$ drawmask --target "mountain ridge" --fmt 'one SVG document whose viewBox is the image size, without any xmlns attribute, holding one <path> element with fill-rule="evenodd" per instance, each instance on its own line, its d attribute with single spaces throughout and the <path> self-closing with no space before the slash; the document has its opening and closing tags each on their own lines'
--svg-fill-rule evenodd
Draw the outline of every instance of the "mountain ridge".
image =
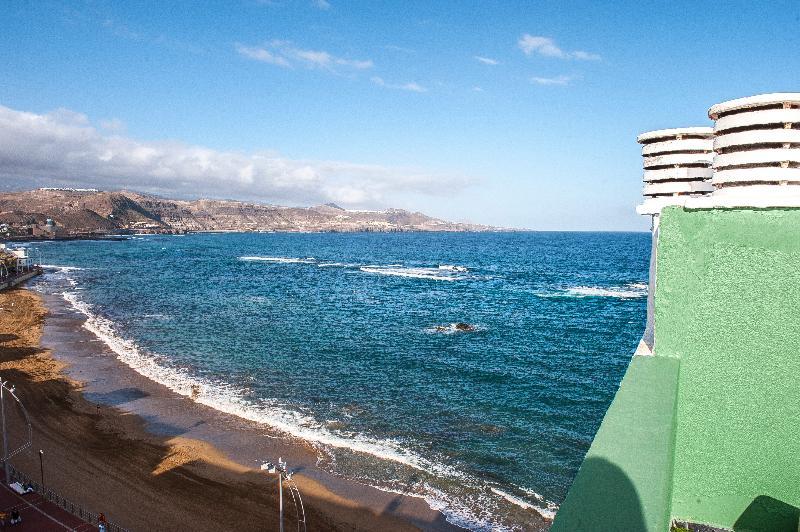
<svg viewBox="0 0 800 532">
<path fill-rule="evenodd" d="M 190 200 L 170 199 L 128 190 L 112 191 L 46 188 L 15 192 L 0 193 L 0 227 L 8 236 L 61 237 L 134 233 L 240 232 L 365 232 L 447 231 L 452 232 L 479 231 L 496 231 L 500 229 L 484 225 L 452 222 L 401 209 L 387 209 L 383 211 L 368 211 L 346 210 L 332 203 L 310 207 L 291 207 L 233 200 L 202 199 Z"/>
</svg>

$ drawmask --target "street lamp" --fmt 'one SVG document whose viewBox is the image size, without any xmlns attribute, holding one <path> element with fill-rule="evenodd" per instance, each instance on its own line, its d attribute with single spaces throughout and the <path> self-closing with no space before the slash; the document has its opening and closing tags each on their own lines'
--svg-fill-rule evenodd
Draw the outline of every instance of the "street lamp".
<svg viewBox="0 0 800 532">
<path fill-rule="evenodd" d="M 43 491 L 44 493 L 44 477 L 43 460 L 44 452 L 41 448 L 39 451 L 40 464 L 41 480 L 42 493 Z"/>
<path fill-rule="evenodd" d="M 303 530 L 306 530 L 306 522 L 303 502 L 298 489 L 292 478 L 292 474 L 288 472 L 286 462 L 279 458 L 277 465 L 268 462 L 261 464 L 261 469 L 272 474 L 278 474 L 279 486 L 279 531 L 284 532 L 284 516 L 283 493 L 283 484 L 285 479 L 297 511 L 298 525 L 298 532 L 299 532 L 301 522 L 303 526 Z M 298 508 L 298 499 L 300 503 Z"/>
<path fill-rule="evenodd" d="M 10 474 L 9 459 L 13 456 L 27 448 L 31 445 L 32 437 L 32 428 L 28 414 L 15 392 L 14 386 L 9 386 L 9 382 L 0 378 L 0 428 L 2 429 L 3 449 L 3 455 L 2 459 L 5 472 L 5 482 L 10 484 Z M 8 446 L 8 442 L 4 401 L 4 392 L 7 392 L 17 403 L 24 417 L 28 429 L 27 440 L 23 445 L 13 451 L 9 451 Z"/>
</svg>

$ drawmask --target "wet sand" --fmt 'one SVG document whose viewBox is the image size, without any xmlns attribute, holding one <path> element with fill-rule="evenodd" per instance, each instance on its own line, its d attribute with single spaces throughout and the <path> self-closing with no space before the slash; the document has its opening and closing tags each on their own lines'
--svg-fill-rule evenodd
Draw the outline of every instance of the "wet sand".
<svg viewBox="0 0 800 532">
<path fill-rule="evenodd" d="M 12 382 L 30 414 L 33 426 L 33 446 L 10 460 L 14 465 L 36 479 L 40 476 L 38 449 L 44 449 L 44 484 L 94 512 L 102 512 L 112 521 L 131 530 L 277 530 L 277 479 L 257 469 L 263 461 L 287 460 L 303 498 L 309 530 L 458 530 L 420 499 L 388 493 L 332 475 L 317 466 L 318 452 L 306 443 L 268 430 L 264 427 L 201 405 L 145 378 L 119 362 L 107 346 L 82 327 L 84 318 L 55 296 L 45 296 L 22 289 L 0 292 L 0 375 Z M 20 420 L 10 414 L 9 429 L 12 449 L 23 440 L 24 428 Z M 286 499 L 287 531 L 297 527 L 294 504 Z"/>
</svg>

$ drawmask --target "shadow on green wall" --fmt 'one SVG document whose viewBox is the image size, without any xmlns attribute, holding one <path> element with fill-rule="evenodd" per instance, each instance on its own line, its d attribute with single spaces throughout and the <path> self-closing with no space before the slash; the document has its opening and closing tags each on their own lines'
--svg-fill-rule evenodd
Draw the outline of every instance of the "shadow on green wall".
<svg viewBox="0 0 800 532">
<path fill-rule="evenodd" d="M 559 513 L 563 512 L 562 520 L 557 516 L 551 531 L 573 531 L 578 530 L 587 532 L 596 531 L 608 532 L 612 530 L 623 530 L 627 532 L 648 532 L 638 494 L 634 485 L 624 471 L 614 464 L 602 458 L 588 456 L 582 465 L 567 499 L 562 506 Z"/>
<path fill-rule="evenodd" d="M 768 496 L 763 495 L 756 498 L 736 521 L 733 528 L 735 532 L 800 532 L 800 509 Z"/>
</svg>

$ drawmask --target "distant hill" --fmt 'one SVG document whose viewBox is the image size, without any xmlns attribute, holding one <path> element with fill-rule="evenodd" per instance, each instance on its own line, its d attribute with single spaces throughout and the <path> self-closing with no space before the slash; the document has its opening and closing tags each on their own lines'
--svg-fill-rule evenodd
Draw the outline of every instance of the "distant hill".
<svg viewBox="0 0 800 532">
<path fill-rule="evenodd" d="M 278 206 L 227 200 L 173 200 L 135 192 L 56 189 L 39 189 L 29 191 L 0 193 L 0 229 L 7 229 L 12 236 L 46 236 L 51 233 L 58 236 L 95 235 L 135 232 L 142 233 L 176 233 L 202 231 L 219 231 L 346 232 L 369 231 L 386 232 L 409 231 L 490 231 L 496 229 L 488 226 L 450 222 L 430 217 L 421 213 L 395 209 L 380 211 L 349 211 L 332 203 L 308 208 Z M 55 224 L 47 225 L 47 219 L 51 219 Z"/>
</svg>

